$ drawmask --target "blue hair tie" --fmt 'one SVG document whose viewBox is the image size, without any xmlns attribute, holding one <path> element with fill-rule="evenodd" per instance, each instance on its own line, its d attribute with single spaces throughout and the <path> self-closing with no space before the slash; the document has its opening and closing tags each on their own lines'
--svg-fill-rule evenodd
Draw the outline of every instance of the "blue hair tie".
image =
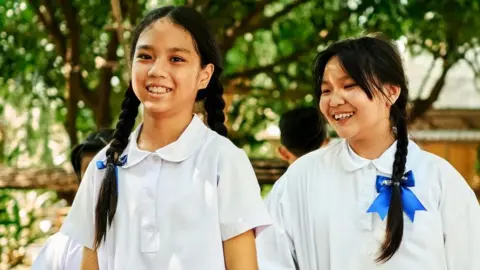
<svg viewBox="0 0 480 270">
<path fill-rule="evenodd" d="M 117 192 L 118 190 L 118 181 L 119 177 L 118 172 L 118 166 L 122 167 L 123 166 L 126 164 L 128 155 L 124 155 L 124 156 L 119 158 L 118 162 L 113 164 L 115 170 L 117 185 Z M 106 160 L 104 161 L 97 161 L 96 163 L 97 169 L 101 170 L 106 168 L 107 166 L 107 162 Z"/>
</svg>

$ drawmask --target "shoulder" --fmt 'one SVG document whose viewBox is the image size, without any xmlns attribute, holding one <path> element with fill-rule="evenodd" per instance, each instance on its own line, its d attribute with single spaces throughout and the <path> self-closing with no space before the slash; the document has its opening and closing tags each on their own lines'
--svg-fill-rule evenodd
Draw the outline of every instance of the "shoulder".
<svg viewBox="0 0 480 270">
<path fill-rule="evenodd" d="M 46 243 L 45 247 L 56 248 L 54 249 L 62 250 L 66 249 L 66 248 L 71 240 L 68 236 L 60 232 L 57 232 L 49 237 Z"/>
<path fill-rule="evenodd" d="M 445 176 L 455 176 L 455 178 L 464 178 L 460 174 L 448 161 L 441 157 L 429 152 L 425 151 L 418 147 L 418 151 L 416 152 L 415 157 L 411 160 L 417 164 L 419 170 L 427 170 L 436 175 L 440 177 Z"/>
<path fill-rule="evenodd" d="M 306 154 L 298 159 L 288 167 L 287 171 L 282 176 L 279 180 L 277 180 L 269 196 L 273 198 L 280 198 L 285 196 L 289 197 L 305 193 L 312 182 L 324 181 L 326 177 L 321 177 L 330 173 L 330 171 L 336 167 L 334 163 L 338 162 L 338 158 L 335 158 L 340 152 L 342 146 L 341 141 L 337 141 L 319 149 Z"/>
<path fill-rule="evenodd" d="M 342 150 L 343 144 L 342 146 L 343 141 L 339 140 L 331 143 L 326 146 L 306 154 L 298 159 L 292 164 L 291 164 L 286 173 L 286 174 L 303 175 L 308 175 L 315 172 L 321 171 L 325 171 L 326 168 L 331 168 L 332 163 L 338 162 L 338 158 Z"/>
<path fill-rule="evenodd" d="M 414 164 L 410 165 L 415 168 L 415 171 L 429 178 L 428 180 L 439 186 L 443 197 L 448 193 L 453 193 L 459 196 L 465 196 L 469 197 L 474 194 L 464 177 L 445 159 L 434 154 L 423 150 L 418 147 L 418 151 L 412 160 Z"/>
<path fill-rule="evenodd" d="M 235 161 L 231 159 L 236 159 L 238 158 L 243 159 L 247 158 L 245 151 L 237 146 L 229 139 L 216 133 L 215 131 L 209 130 L 209 133 L 207 137 L 207 141 L 206 146 L 208 149 L 207 151 L 218 156 L 220 163 L 222 160 L 229 161 Z"/>
</svg>

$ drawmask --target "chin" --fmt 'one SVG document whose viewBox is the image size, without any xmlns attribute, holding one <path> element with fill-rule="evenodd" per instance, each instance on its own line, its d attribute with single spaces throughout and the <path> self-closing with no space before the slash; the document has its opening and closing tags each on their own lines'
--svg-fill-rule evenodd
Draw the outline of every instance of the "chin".
<svg viewBox="0 0 480 270">
<path fill-rule="evenodd" d="M 336 132 L 338 136 L 344 139 L 351 140 L 349 139 L 353 139 L 358 136 L 358 132 L 354 130 L 342 128 L 338 128 L 340 129 L 335 129 Z"/>
<path fill-rule="evenodd" d="M 144 113 L 147 114 L 154 115 L 161 114 L 165 114 L 172 110 L 171 109 L 170 106 L 161 106 L 150 104 L 144 104 L 143 109 L 144 107 Z"/>
</svg>

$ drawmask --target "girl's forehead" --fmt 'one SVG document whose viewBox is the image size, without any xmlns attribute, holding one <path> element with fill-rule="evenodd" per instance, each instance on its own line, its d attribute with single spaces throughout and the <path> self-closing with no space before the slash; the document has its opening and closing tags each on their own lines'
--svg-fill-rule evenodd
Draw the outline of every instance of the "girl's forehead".
<svg viewBox="0 0 480 270">
<path fill-rule="evenodd" d="M 137 47 L 141 44 L 147 44 L 156 47 L 164 46 L 173 47 L 187 47 L 194 50 L 194 45 L 192 37 L 190 33 L 179 25 L 173 23 L 170 19 L 166 18 L 162 18 L 154 22 L 144 29 L 140 35 L 137 43 Z"/>
<path fill-rule="evenodd" d="M 331 76 L 334 78 L 338 78 L 343 79 L 350 78 L 349 74 L 346 72 L 338 57 L 333 55 L 327 63 L 324 70 L 324 78 L 326 79 Z"/>
</svg>

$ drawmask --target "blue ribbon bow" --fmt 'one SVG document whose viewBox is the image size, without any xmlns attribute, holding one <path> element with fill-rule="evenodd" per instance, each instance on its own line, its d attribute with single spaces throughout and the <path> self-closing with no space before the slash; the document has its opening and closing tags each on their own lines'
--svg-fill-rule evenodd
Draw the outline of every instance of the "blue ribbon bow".
<svg viewBox="0 0 480 270">
<path fill-rule="evenodd" d="M 400 183 L 401 192 L 402 196 L 402 203 L 403 209 L 406 214 L 413 223 L 414 221 L 415 211 L 427 211 L 423 205 L 415 195 L 408 187 L 415 187 L 415 181 L 413 173 L 411 170 L 405 173 Z M 377 212 L 382 220 L 387 216 L 391 200 L 392 184 L 394 184 L 390 178 L 383 176 L 377 175 L 376 184 L 376 189 L 379 194 L 367 211 L 367 213 L 373 213 Z"/>
<path fill-rule="evenodd" d="M 117 189 L 118 187 L 118 177 L 119 179 L 118 172 L 118 166 L 123 166 L 126 164 L 127 160 L 127 155 L 124 156 L 119 158 L 118 162 L 115 164 L 114 165 L 116 177 L 117 185 Z M 106 160 L 104 161 L 97 161 L 96 163 L 97 169 L 101 170 L 106 168 Z"/>
</svg>

